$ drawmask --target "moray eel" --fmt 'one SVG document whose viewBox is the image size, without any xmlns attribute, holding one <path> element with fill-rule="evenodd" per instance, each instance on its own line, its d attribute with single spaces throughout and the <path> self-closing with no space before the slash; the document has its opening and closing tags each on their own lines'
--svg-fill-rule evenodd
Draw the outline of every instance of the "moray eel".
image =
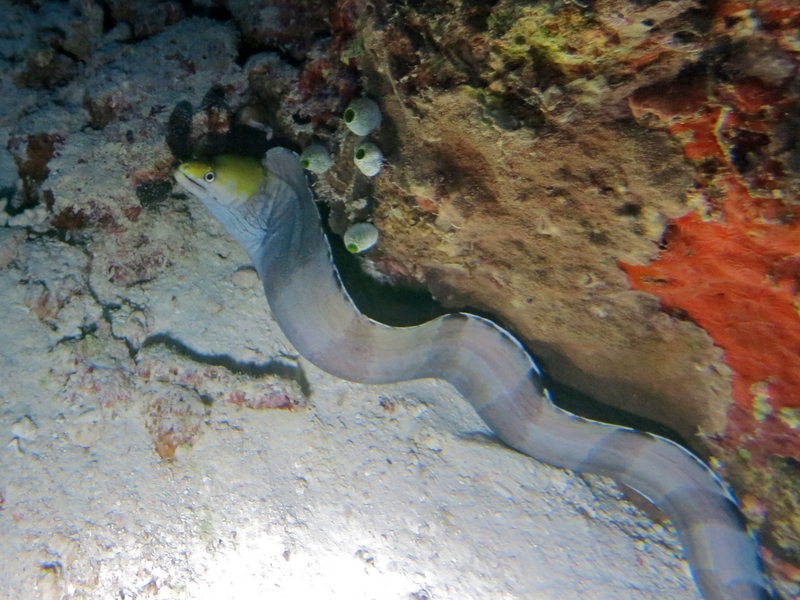
<svg viewBox="0 0 800 600">
<path fill-rule="evenodd" d="M 272 148 L 262 164 L 253 159 L 223 155 L 209 162 L 185 162 L 174 173 L 178 183 L 201 201 L 244 248 L 261 278 L 273 317 L 298 353 L 331 375 L 354 382 L 383 384 L 423 378 L 437 378 L 448 381 L 473 407 L 500 440 L 525 455 L 557 467 L 607 476 L 643 495 L 669 517 L 677 529 L 696 582 L 706 600 L 746 600 L 774 598 L 772 590 L 762 571 L 757 542 L 748 532 L 735 500 L 723 482 L 699 458 L 675 443 L 652 434 L 581 418 L 555 407 L 543 386 L 539 369 L 520 342 L 490 320 L 464 313 L 450 314 L 416 327 L 394 328 L 375 321 L 360 313 L 344 289 L 334 264 L 315 203 L 297 155 L 284 148 Z"/>
</svg>

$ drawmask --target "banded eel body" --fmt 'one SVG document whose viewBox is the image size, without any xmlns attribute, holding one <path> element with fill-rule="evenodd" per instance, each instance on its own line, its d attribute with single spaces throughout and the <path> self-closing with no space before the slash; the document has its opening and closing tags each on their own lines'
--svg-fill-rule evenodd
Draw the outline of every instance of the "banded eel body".
<svg viewBox="0 0 800 600">
<path fill-rule="evenodd" d="M 557 467 L 608 476 L 644 495 L 671 519 L 681 537 L 695 580 L 706 600 L 748 600 L 772 598 L 770 587 L 762 573 L 757 542 L 747 531 L 737 505 L 726 487 L 703 462 L 679 445 L 658 436 L 581 418 L 555 407 L 542 385 L 538 367 L 515 338 L 489 320 L 463 313 L 450 314 L 416 327 L 396 328 L 373 321 L 360 313 L 344 290 L 333 262 L 313 198 L 296 154 L 282 147 L 269 150 L 262 166 L 252 159 L 224 156 L 209 162 L 184 162 L 175 173 L 178 183 L 199 198 L 245 249 L 261 278 L 274 319 L 299 353 L 325 371 L 342 379 L 365 383 L 390 383 L 430 377 L 449 381 L 505 444 L 531 457 Z"/>
</svg>

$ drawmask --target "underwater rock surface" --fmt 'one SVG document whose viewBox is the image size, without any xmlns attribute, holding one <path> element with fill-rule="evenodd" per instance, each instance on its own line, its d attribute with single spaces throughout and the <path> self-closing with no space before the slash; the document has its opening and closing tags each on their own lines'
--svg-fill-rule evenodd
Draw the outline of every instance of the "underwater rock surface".
<svg viewBox="0 0 800 600">
<path fill-rule="evenodd" d="M 603 402 L 673 427 L 731 483 L 769 552 L 768 563 L 789 594 L 800 594 L 800 490 L 797 475 L 800 447 L 796 209 L 800 187 L 798 136 L 800 9 L 790 0 L 527 2 L 512 1 L 94 2 L 1 3 L 8 18 L 0 38 L 0 257 L 6 323 L 0 390 L 3 409 L 0 505 L 5 537 L 23 529 L 40 539 L 50 491 L 67 477 L 94 477 L 95 484 L 57 496 L 66 524 L 40 545 L 9 545 L 6 564 L 22 590 L 34 580 L 45 598 L 74 588 L 99 597 L 122 593 L 111 584 L 124 577 L 128 594 L 210 584 L 210 579 L 155 561 L 138 574 L 135 559 L 97 558 L 96 549 L 136 545 L 156 528 L 166 532 L 149 546 L 160 557 L 179 539 L 211 574 L 214 555 L 236 555 L 234 535 L 274 493 L 267 524 L 244 545 L 267 548 L 273 570 L 294 568 L 295 555 L 325 574 L 325 544 L 302 532 L 329 519 L 346 529 L 360 522 L 363 544 L 350 553 L 401 597 L 523 595 L 539 589 L 553 597 L 573 597 L 577 579 L 585 597 L 690 597 L 697 592 L 673 555 L 675 540 L 639 542 L 616 530 L 662 532 L 609 491 L 507 453 L 485 458 L 470 433 L 484 428 L 438 386 L 418 384 L 378 391 L 333 381 L 296 358 L 271 321 L 255 273 L 202 207 L 171 188 L 174 162 L 192 152 L 238 151 L 252 154 L 275 142 L 301 149 L 315 142 L 335 151 L 335 164 L 314 182 L 315 193 L 329 208 L 329 227 L 341 236 L 353 221 L 374 221 L 382 237 L 362 262 L 376 276 L 427 289 L 447 307 L 479 309 L 493 314 L 534 352 L 552 376 Z M 369 180 L 353 166 L 353 150 L 361 141 L 339 118 L 350 101 L 365 94 L 379 102 L 384 122 L 367 137 L 386 157 L 380 174 Z M 101 526 L 90 535 L 67 516 L 100 501 L 105 483 L 122 474 L 145 502 L 172 504 L 191 517 L 178 523 L 172 509 L 137 518 L 135 500 L 122 509 L 103 504 Z M 531 517 L 555 511 L 568 541 L 554 549 Z M 404 514 L 390 491 L 402 481 L 419 501 Z M 635 571 L 642 544 L 655 574 Z M 556 564 L 551 582 L 525 564 Z M 535 504 L 533 489 L 567 494 Z M 249 472 L 262 484 L 227 479 L 230 472 Z M 42 464 L 62 451 L 69 457 L 53 471 Z M 445 530 L 465 545 L 441 549 Z M 602 524 L 577 526 L 570 520 L 581 513 Z M 479 582 L 494 560 L 502 575 Z M 299 463 L 282 436 L 302 446 Z M 491 512 L 491 523 L 462 522 Z M 486 551 L 486 539 L 503 539 L 503 545 Z M 449 552 L 461 569 L 441 565 Z M 118 537 L 98 532 L 116 523 Z M 532 469 L 546 482 L 530 482 Z"/>
</svg>

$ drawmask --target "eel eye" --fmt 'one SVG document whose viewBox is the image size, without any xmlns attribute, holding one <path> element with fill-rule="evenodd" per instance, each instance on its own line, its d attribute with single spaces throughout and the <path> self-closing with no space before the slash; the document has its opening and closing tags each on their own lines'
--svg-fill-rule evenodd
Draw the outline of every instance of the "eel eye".
<svg viewBox="0 0 800 600">
<path fill-rule="evenodd" d="M 216 178 L 216 173 L 213 171 L 209 171 L 204 175 L 203 179 L 208 183 L 213 183 Z"/>
</svg>

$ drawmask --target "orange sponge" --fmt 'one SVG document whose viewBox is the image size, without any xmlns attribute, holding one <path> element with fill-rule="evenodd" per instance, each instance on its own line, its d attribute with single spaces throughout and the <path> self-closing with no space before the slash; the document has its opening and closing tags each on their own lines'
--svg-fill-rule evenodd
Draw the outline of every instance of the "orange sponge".
<svg viewBox="0 0 800 600">
<path fill-rule="evenodd" d="M 724 194 L 724 219 L 717 222 L 706 222 L 699 214 L 691 213 L 673 222 L 669 241 L 661 257 L 648 266 L 621 265 L 627 274 L 632 287 L 658 295 L 666 308 L 681 308 L 712 336 L 716 343 L 726 350 L 725 361 L 734 370 L 733 395 L 740 407 L 750 410 L 757 395 L 767 400 L 772 410 L 800 407 L 800 295 L 800 223 L 775 221 L 780 208 L 773 199 L 753 198 L 735 174 L 727 174 L 716 182 Z"/>
</svg>

